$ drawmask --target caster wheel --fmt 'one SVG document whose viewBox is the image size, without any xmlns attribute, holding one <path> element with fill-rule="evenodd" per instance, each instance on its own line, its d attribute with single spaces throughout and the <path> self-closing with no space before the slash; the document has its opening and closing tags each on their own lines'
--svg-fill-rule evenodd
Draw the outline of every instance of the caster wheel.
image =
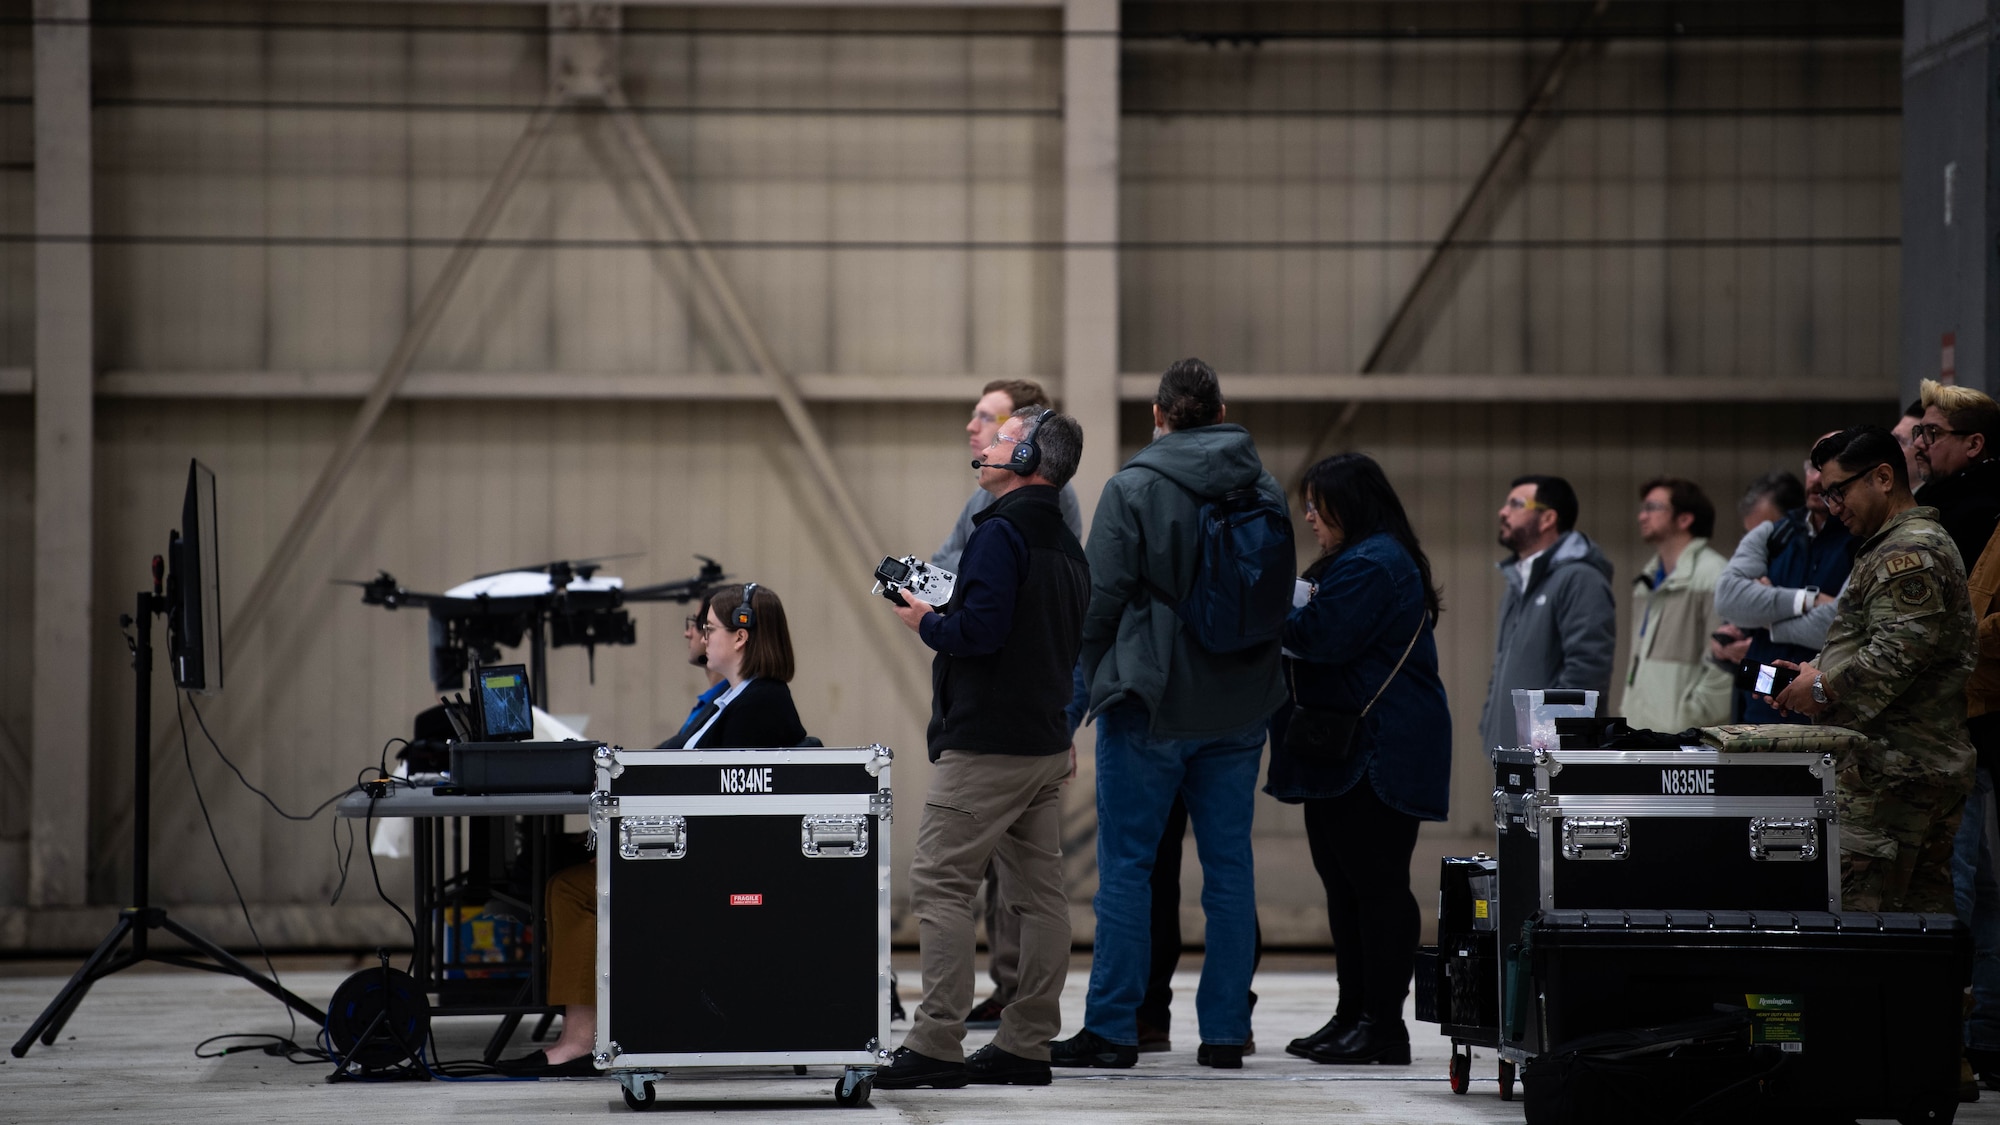
<svg viewBox="0 0 2000 1125">
<path fill-rule="evenodd" d="M 643 1098 L 635 1095 L 631 1089 L 621 1085 L 621 1092 L 625 1102 L 631 1110 L 643 1112 L 653 1110 L 656 1105 L 656 1095 L 654 1083 L 646 1081 L 643 1085 Z"/>
<path fill-rule="evenodd" d="M 847 1083 L 845 1079 L 835 1082 L 834 1093 L 837 1104 L 845 1108 L 863 1108 L 869 1106 L 873 1085 L 872 1078 L 864 1078 L 853 1084 L 851 1090 L 846 1089 Z"/>
<path fill-rule="evenodd" d="M 1503 1101 L 1510 1101 L 1514 1100 L 1516 1073 L 1515 1063 L 1504 1059 L 1499 1062 L 1498 1069 L 1498 1078 L 1500 1090 L 1500 1095 Z"/>
<path fill-rule="evenodd" d="M 1470 1055 L 1452 1054 L 1449 1070 L 1449 1083 L 1451 1091 L 1457 1095 L 1464 1095 L 1469 1092 L 1471 1063 Z"/>
</svg>

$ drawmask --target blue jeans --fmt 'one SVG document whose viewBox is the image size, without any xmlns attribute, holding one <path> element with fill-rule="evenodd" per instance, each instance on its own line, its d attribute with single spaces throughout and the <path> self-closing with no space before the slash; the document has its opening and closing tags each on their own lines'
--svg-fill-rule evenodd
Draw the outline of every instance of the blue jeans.
<svg viewBox="0 0 2000 1125">
<path fill-rule="evenodd" d="M 1251 1032 L 1248 996 L 1257 944 L 1251 826 L 1267 723 L 1261 719 L 1232 732 L 1192 739 L 1160 738 L 1148 733 L 1149 717 L 1144 707 L 1127 704 L 1099 714 L 1096 747 L 1098 889 L 1094 899 L 1096 926 L 1084 1027 L 1112 1043 L 1137 1046 L 1136 1012 L 1145 994 L 1150 967 L 1150 877 L 1169 812 L 1178 793 L 1185 801 L 1203 871 L 1202 905 L 1206 916 L 1206 949 L 1196 1003 L 1201 1042 L 1240 1046 Z"/>
<path fill-rule="evenodd" d="M 1995 869 L 1996 831 L 1994 779 L 1990 773 L 1980 769 L 1973 792 L 1966 797 L 1951 866 L 1958 914 L 1973 931 L 1974 955 L 1972 983 L 1973 1008 L 1965 1030 L 1966 1047 L 2000 1052 L 2000 882 Z"/>
</svg>

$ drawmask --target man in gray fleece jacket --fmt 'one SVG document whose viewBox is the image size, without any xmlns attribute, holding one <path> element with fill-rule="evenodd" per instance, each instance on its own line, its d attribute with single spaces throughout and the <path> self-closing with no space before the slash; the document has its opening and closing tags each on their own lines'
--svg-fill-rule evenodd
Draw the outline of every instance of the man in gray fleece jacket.
<svg viewBox="0 0 2000 1125">
<path fill-rule="evenodd" d="M 1493 673 L 1480 727 L 1483 748 L 1512 747 L 1519 743 L 1512 694 L 1513 689 L 1573 689 L 1598 691 L 1599 714 L 1605 713 L 1615 655 L 1616 611 L 1611 583 L 1612 564 L 1590 539 L 1574 529 L 1579 503 L 1569 483 L 1561 477 L 1531 475 L 1517 478 L 1499 512 L 1499 543 L 1515 553 L 1497 564 L 1507 584 L 1500 609 Z"/>
</svg>

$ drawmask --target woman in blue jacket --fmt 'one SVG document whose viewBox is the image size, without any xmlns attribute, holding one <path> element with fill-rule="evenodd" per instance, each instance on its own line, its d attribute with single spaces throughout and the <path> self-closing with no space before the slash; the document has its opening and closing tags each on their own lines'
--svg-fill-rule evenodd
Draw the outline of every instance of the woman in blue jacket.
<svg viewBox="0 0 2000 1125">
<path fill-rule="evenodd" d="M 1268 793 L 1282 801 L 1303 804 L 1312 859 L 1325 887 L 1340 990 L 1336 1012 L 1320 1030 L 1288 1044 L 1288 1053 L 1323 1063 L 1410 1063 L 1409 1037 L 1402 1018 L 1420 932 L 1419 910 L 1408 877 L 1420 821 L 1446 818 L 1450 767 L 1450 722 L 1433 631 L 1442 604 L 1428 562 L 1400 502 L 1378 464 L 1366 455 L 1349 453 L 1324 459 L 1307 472 L 1301 497 L 1322 553 L 1303 575 L 1313 592 L 1290 616 L 1282 634 L 1293 705 L 1275 716 Z M 1326 745 L 1325 710 L 1362 715 L 1345 747 Z"/>
</svg>

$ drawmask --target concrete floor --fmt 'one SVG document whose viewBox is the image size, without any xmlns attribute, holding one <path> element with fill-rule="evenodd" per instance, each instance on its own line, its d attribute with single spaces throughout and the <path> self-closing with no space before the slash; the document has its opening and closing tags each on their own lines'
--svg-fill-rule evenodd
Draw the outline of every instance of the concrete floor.
<svg viewBox="0 0 2000 1125">
<path fill-rule="evenodd" d="M 614 1085 L 602 1079 L 532 1082 L 326 1084 L 326 1065 L 297 1066 L 253 1051 L 209 1060 L 192 1055 L 198 1041 L 223 1032 L 290 1032 L 283 1010 L 264 994 L 240 982 L 187 971 L 148 968 L 101 982 L 53 1047 L 38 1046 L 24 1059 L 0 1059 L 0 1122 L 375 1122 L 399 1125 L 473 1117 L 501 1120 L 597 1118 L 628 1113 Z M 1445 1079 L 1448 1044 L 1424 1024 L 1412 1024 L 1417 1057 L 1411 1067 L 1336 1068 L 1285 1056 L 1283 1043 L 1320 1025 L 1333 1007 L 1335 987 L 1328 958 L 1273 955 L 1257 978 L 1256 1053 L 1238 1072 L 1217 1072 L 1194 1064 L 1193 973 L 1176 977 L 1178 1030 L 1172 1053 L 1147 1056 L 1130 1071 L 1058 1071 L 1055 1086 L 875 1093 L 872 1119 L 923 1122 L 1044 1122 L 1059 1115 L 1074 1125 L 1190 1120 L 1259 1123 L 1294 1115 L 1374 1123 L 1521 1123 L 1521 1103 L 1499 1100 L 1493 1059 L 1481 1051 L 1470 1095 L 1454 1096 Z M 817 1067 L 811 1074 L 722 1072 L 661 1086 L 659 1108 L 742 1124 L 797 1121 L 804 1111 L 837 1109 L 830 1094 L 837 1071 Z M 0 1034 L 9 1044 L 57 990 L 68 964 L 0 964 Z M 355 967 L 323 959 L 279 963 L 286 985 L 317 1004 Z M 461 1017 L 436 1023 L 439 1052 L 447 1059 L 476 1059 L 497 1020 Z M 1063 1000 L 1066 1028 L 1080 1024 L 1089 958 L 1076 958 Z M 2000 1094 L 1989 1093 L 1983 1102 L 1962 1107 L 1960 1122 L 2000 1122 Z M 907 1005 L 917 976 L 913 956 L 897 955 Z M 974 1032 L 967 1047 L 983 1043 L 991 1034 Z"/>
</svg>

